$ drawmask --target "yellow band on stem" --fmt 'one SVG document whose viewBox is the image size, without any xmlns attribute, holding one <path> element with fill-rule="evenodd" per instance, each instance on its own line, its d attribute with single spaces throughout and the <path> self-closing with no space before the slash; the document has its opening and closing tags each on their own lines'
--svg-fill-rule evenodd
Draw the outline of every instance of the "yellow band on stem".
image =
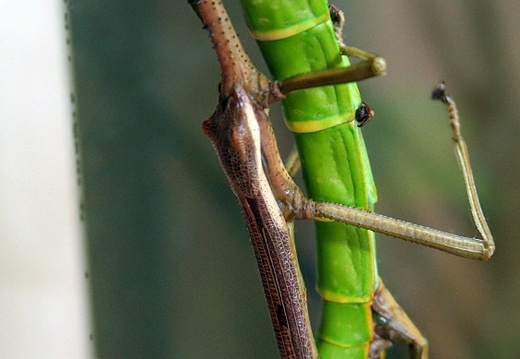
<svg viewBox="0 0 520 359">
<path fill-rule="evenodd" d="M 318 293 L 322 299 L 330 302 L 342 304 L 361 304 L 366 303 L 369 311 L 370 307 L 370 303 L 372 299 L 370 296 L 360 297 L 355 297 L 347 296 L 333 292 L 323 288 L 317 287 L 316 289 Z"/>
<path fill-rule="evenodd" d="M 250 31 L 251 35 L 257 40 L 262 41 L 272 41 L 284 39 L 299 34 L 329 20 L 330 19 L 328 11 L 318 17 L 297 24 L 283 29 L 278 29 L 265 32 L 259 31 Z"/>
<path fill-rule="evenodd" d="M 298 133 L 307 133 L 316 132 L 333 127 L 339 125 L 353 121 L 355 115 L 349 116 L 342 115 L 344 116 L 333 116 L 328 118 L 324 118 L 319 120 L 299 121 L 289 121 L 285 120 L 286 126 L 292 131 Z"/>
</svg>

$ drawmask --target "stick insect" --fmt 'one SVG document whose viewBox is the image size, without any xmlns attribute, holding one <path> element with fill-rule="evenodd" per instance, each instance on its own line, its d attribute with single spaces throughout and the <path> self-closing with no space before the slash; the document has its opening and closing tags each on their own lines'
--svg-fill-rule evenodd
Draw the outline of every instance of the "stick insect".
<svg viewBox="0 0 520 359">
<path fill-rule="evenodd" d="M 460 124 L 455 104 L 442 83 L 436 89 L 432 97 L 447 104 L 458 159 L 461 164 L 473 219 L 483 239 L 467 238 L 372 213 L 376 193 L 360 129 L 374 114 L 361 100 L 355 81 L 383 74 L 386 68 L 383 59 L 360 50 L 346 47 L 341 40 L 342 12 L 320 0 L 308 2 L 293 0 L 271 6 L 274 2 L 242 0 L 248 25 L 258 42 L 276 81 L 271 82 L 255 68 L 245 53 L 221 2 L 207 0 L 189 1 L 208 30 L 221 67 L 221 78 L 217 108 L 211 117 L 204 121 L 203 128 L 215 147 L 222 166 L 240 206 L 254 249 L 281 358 L 381 358 L 386 348 L 395 343 L 408 343 L 413 358 L 428 358 L 427 341 L 395 301 L 378 276 L 375 261 L 374 231 L 428 246 L 463 257 L 485 260 L 494 252 L 494 243 L 478 201 L 466 145 L 460 133 Z M 291 224 L 297 219 L 316 219 L 318 247 L 318 291 L 323 299 L 324 308 L 316 345 L 313 338 L 307 310 L 305 289 L 298 266 Z M 273 131 L 268 117 L 269 105 L 282 98 L 287 125 L 294 131 L 309 198 L 304 196 L 281 161 Z M 324 53 L 310 61 L 304 56 L 316 51 L 316 40 Z M 362 58 L 359 64 L 351 66 L 345 54 Z M 297 61 L 310 63 L 298 66 Z"/>
</svg>

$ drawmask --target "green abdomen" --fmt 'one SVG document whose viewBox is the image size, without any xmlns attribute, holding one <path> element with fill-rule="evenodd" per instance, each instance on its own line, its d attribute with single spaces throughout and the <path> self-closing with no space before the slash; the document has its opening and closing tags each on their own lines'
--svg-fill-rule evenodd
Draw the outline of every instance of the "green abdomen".
<svg viewBox="0 0 520 359">
<path fill-rule="evenodd" d="M 302 169 L 308 196 L 317 201 L 328 201 L 371 210 L 376 200 L 376 192 L 361 132 L 354 122 L 355 112 L 361 103 L 359 92 L 355 83 L 293 91 L 282 101 L 286 124 L 294 132 L 302 163 Z M 320 358 L 366 358 L 372 331 L 370 306 L 377 277 L 374 236 L 372 232 L 335 222 L 316 221 L 318 268 L 318 279 L 317 288 L 324 301 L 322 318 L 319 333 L 319 344 Z M 257 41 L 274 79 L 283 80 L 293 75 L 331 68 L 350 66 L 349 60 L 341 54 L 328 13 L 327 2 L 322 0 L 261 1 L 253 0 L 241 0 L 250 31 Z"/>
</svg>

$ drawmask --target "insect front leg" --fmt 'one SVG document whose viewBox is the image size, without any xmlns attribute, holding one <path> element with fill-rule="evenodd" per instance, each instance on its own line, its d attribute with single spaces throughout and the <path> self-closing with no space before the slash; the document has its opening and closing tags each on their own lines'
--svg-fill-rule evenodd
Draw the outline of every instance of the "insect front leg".
<svg viewBox="0 0 520 359">
<path fill-rule="evenodd" d="M 331 219 L 391 236 L 434 248 L 466 258 L 486 260 L 491 257 L 495 249 L 494 242 L 480 205 L 471 168 L 467 146 L 461 134 L 458 112 L 453 98 L 447 93 L 445 85 L 442 83 L 435 88 L 432 94 L 433 100 L 439 100 L 446 104 L 448 108 L 450 123 L 452 129 L 457 158 L 461 166 L 473 221 L 482 238 L 482 239 L 461 236 L 429 228 L 408 222 L 398 220 L 374 213 L 367 212 L 359 209 L 330 203 L 314 203 L 315 216 Z"/>
</svg>

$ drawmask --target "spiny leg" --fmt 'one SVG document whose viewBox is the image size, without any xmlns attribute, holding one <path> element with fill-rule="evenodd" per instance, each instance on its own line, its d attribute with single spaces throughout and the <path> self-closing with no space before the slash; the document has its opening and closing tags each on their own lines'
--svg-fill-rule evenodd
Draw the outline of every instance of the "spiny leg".
<svg viewBox="0 0 520 359">
<path fill-rule="evenodd" d="M 453 141 L 455 141 L 457 158 L 461 166 L 467 194 L 474 223 L 483 237 L 484 247 L 492 254 L 495 248 L 495 245 L 488 225 L 482 210 L 477 192 L 469 157 L 469 152 L 465 141 L 461 134 L 460 125 L 460 120 L 455 102 L 451 96 L 447 93 L 445 83 L 443 82 L 436 87 L 432 93 L 432 99 L 441 101 L 447 105 L 450 119 L 450 125 L 454 134 Z"/>
<path fill-rule="evenodd" d="M 433 91 L 433 98 L 440 100 L 448 106 L 450 122 L 454 135 L 453 139 L 456 147 L 456 154 L 461 166 L 473 220 L 483 239 L 468 238 L 403 221 L 349 207 L 331 203 L 314 203 L 314 215 L 342 222 L 420 244 L 439 249 L 443 251 L 463 257 L 484 260 L 489 259 L 493 253 L 495 248 L 494 242 L 480 205 L 473 177 L 466 144 L 460 133 L 460 122 L 454 101 L 447 93 L 443 82 Z"/>
</svg>

